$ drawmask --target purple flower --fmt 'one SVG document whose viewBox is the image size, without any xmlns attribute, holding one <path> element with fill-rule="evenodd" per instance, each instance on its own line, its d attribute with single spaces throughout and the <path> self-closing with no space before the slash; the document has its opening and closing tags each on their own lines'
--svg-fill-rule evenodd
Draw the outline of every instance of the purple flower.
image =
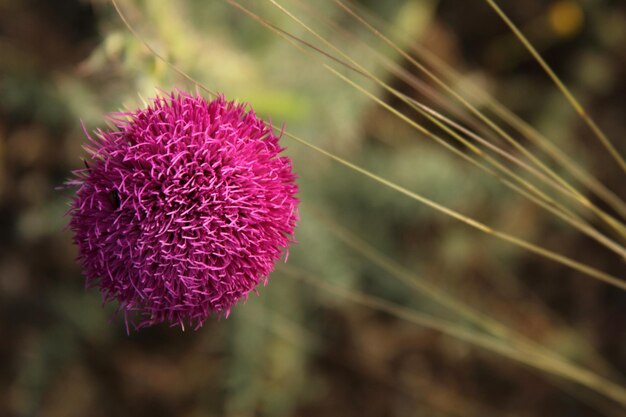
<svg viewBox="0 0 626 417">
<path fill-rule="evenodd" d="M 266 283 L 275 263 L 293 240 L 293 232 L 298 216 L 295 177 L 290 159 L 279 154 L 283 151 L 271 128 L 244 105 L 226 101 L 222 96 L 212 101 L 180 92 L 155 98 L 147 108 L 132 112 L 110 114 L 113 129 L 96 131 L 86 148 L 92 157 L 69 183 L 79 188 L 72 202 L 70 223 L 88 287 L 99 286 L 105 302 L 118 300 L 120 309 L 137 329 L 165 321 L 183 327 L 187 322 L 199 329 L 211 313 L 228 316 L 231 307 L 239 300 L 246 297 L 261 282 Z"/>
</svg>

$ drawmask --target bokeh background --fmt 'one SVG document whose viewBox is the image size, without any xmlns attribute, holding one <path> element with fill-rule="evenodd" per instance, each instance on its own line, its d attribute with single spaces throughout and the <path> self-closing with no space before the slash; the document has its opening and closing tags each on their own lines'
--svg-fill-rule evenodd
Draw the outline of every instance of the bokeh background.
<svg viewBox="0 0 626 417">
<path fill-rule="evenodd" d="M 103 306 L 97 289 L 85 290 L 65 216 L 72 190 L 58 188 L 82 162 L 83 122 L 88 130 L 103 126 L 103 113 L 136 107 L 160 90 L 197 88 L 153 55 L 125 27 L 109 2 L 102 0 L 0 0 L 0 416 L 516 416 L 575 416 L 624 415 L 624 410 L 601 395 L 468 344 L 319 290 L 280 266 L 267 285 L 234 309 L 228 320 L 210 320 L 198 332 L 160 326 L 128 334 L 113 305 Z M 405 269 L 551 350 L 622 384 L 626 365 L 626 295 L 621 291 L 489 237 L 379 185 L 284 136 L 282 140 L 300 178 L 301 220 L 288 265 L 315 279 L 370 294 L 477 331 L 474 326 L 398 281 L 363 248 L 364 243 Z M 617 257 L 424 137 L 322 67 L 319 60 L 300 51 L 225 2 L 196 0 L 152 1 L 119 1 L 132 26 L 162 55 L 208 87 L 231 98 L 250 102 L 258 113 L 315 144 L 465 214 L 616 275 L 623 275 L 625 265 Z M 626 192 L 624 177 L 535 62 L 482 0 L 362 0 L 374 18 L 384 20 L 404 48 L 422 44 L 464 75 L 458 84 L 470 82 L 500 99 L 621 196 Z M 502 5 L 591 112 L 622 153 L 626 150 L 626 3 L 618 0 L 502 0 Z M 406 84 L 377 62 L 370 45 L 410 72 L 415 68 L 329 1 L 290 1 L 282 2 L 396 88 L 419 99 Z M 246 2 L 278 26 L 305 38 L 305 31 L 266 1 Z M 351 32 L 348 38 L 321 22 L 319 16 Z M 396 106 L 393 98 L 368 84 L 376 95 Z"/>
</svg>

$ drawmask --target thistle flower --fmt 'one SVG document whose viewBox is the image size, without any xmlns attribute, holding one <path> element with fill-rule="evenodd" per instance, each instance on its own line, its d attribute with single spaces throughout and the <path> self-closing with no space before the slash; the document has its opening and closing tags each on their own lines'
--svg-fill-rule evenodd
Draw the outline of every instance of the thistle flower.
<svg viewBox="0 0 626 417">
<path fill-rule="evenodd" d="M 78 187 L 70 211 L 70 223 L 88 287 L 99 286 L 105 302 L 117 300 L 121 311 L 138 328 L 166 321 L 174 326 L 189 323 L 199 328 L 212 313 L 228 316 L 231 307 L 261 283 L 265 284 L 276 262 L 292 240 L 295 224 L 298 218 L 295 177 L 290 159 L 279 154 L 283 151 L 271 128 L 243 105 L 227 101 L 221 96 L 212 101 L 180 92 L 153 99 L 147 108 L 127 113 L 116 113 L 109 116 L 113 129 L 96 131 L 86 148 L 92 156 L 84 169 L 78 170 L 70 184 Z"/>
</svg>

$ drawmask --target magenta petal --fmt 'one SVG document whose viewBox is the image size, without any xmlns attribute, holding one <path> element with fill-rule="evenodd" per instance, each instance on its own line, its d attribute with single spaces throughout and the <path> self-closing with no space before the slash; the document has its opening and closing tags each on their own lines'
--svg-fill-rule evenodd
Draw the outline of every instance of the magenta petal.
<svg viewBox="0 0 626 417">
<path fill-rule="evenodd" d="M 166 321 L 172 325 L 200 327 L 211 313 L 227 315 L 231 307 L 266 279 L 291 241 L 298 216 L 295 177 L 290 159 L 280 155 L 282 150 L 272 129 L 244 105 L 226 101 L 222 96 L 210 101 L 181 92 L 153 99 L 149 108 L 108 116 L 115 128 L 111 130 L 99 130 L 89 137 L 89 148 L 94 152 L 85 169 L 74 171 L 75 177 L 70 184 L 79 188 L 72 203 L 70 225 L 88 285 L 100 287 L 105 301 L 117 300 L 120 308 L 134 325 L 139 328 Z"/>
</svg>

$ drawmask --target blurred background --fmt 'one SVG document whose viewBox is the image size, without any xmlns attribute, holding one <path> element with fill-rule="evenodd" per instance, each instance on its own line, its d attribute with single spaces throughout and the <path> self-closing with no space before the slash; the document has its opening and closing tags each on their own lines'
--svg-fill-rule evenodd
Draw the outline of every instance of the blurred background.
<svg viewBox="0 0 626 417">
<path fill-rule="evenodd" d="M 85 290 L 65 215 L 72 190 L 60 189 L 72 169 L 82 168 L 82 121 L 88 130 L 104 126 L 103 113 L 141 106 L 142 99 L 175 88 L 195 91 L 196 87 L 153 55 L 123 24 L 110 2 L 102 0 L 0 0 L 0 416 L 569 416 L 625 415 L 624 409 L 601 394 L 459 340 L 334 295 L 296 277 L 300 276 L 372 295 L 479 333 L 477 326 L 396 279 L 399 269 L 500 322 L 508 329 L 623 386 L 626 367 L 626 293 L 483 234 L 377 184 L 284 136 L 282 142 L 293 159 L 301 190 L 301 220 L 287 266 L 279 266 L 266 287 L 235 308 L 227 320 L 209 320 L 199 331 L 183 331 L 163 325 L 128 334 L 113 305 L 103 306 L 97 289 Z M 622 260 L 428 139 L 324 68 L 315 56 L 307 55 L 223 1 L 179 0 L 166 2 L 119 0 L 119 5 L 133 27 L 164 57 L 214 91 L 251 103 L 258 113 L 311 142 L 466 215 L 619 276 L 625 272 Z M 624 176 L 534 61 L 483 0 L 359 0 L 359 9 L 406 49 L 423 45 L 463 75 L 451 88 L 472 84 L 500 99 L 616 193 L 626 195 Z M 590 111 L 621 152 L 626 151 L 626 2 L 615 0 L 501 0 L 502 6 Z M 331 1 L 280 1 L 377 75 L 410 97 L 423 98 L 378 60 L 373 48 L 401 69 L 419 74 L 404 56 L 390 48 Z M 246 5 L 297 36 L 314 39 L 268 1 L 249 1 Z M 397 100 L 379 87 L 365 83 L 376 96 L 405 111 Z"/>
</svg>

